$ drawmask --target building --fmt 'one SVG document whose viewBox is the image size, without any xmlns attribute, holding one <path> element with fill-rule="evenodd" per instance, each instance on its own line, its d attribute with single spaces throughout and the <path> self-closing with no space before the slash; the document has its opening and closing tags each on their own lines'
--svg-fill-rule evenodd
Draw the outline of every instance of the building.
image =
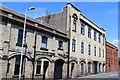
<svg viewBox="0 0 120 80">
<path fill-rule="evenodd" d="M 112 44 L 106 41 L 106 72 L 118 71 L 118 48 Z"/>
<path fill-rule="evenodd" d="M 106 50 L 105 47 L 106 33 L 104 29 L 99 27 L 94 23 L 83 15 L 79 9 L 72 4 L 71 3 L 67 3 L 67 5 L 63 7 L 62 12 L 46 15 L 48 16 L 39 17 L 36 19 L 42 20 L 52 25 L 55 25 L 55 27 L 62 31 L 66 33 L 68 33 L 68 37 L 70 38 L 70 72 L 70 77 L 75 77 L 83 75 L 92 74 L 100 73 L 101 72 L 105 72 L 106 54 L 105 55 Z"/>
<path fill-rule="evenodd" d="M 22 68 L 22 77 L 27 78 L 32 78 L 32 74 L 34 77 L 35 78 L 66 78 L 67 74 L 68 47 L 68 39 L 67 34 L 55 28 L 55 26 L 49 24 L 39 20 L 28 17 L 27 18 L 26 32 L 25 37 L 26 41 L 24 45 L 24 52 Z M 0 12 L 1 10 L 0 16 L 1 18 L 0 27 L 0 69 L 1 69 L 0 74 L 0 79 L 3 78 L 18 78 L 19 73 L 20 61 L 21 48 L 23 31 L 24 17 L 24 15 L 10 9 L 0 6 Z M 33 73 L 34 70 L 34 74 Z"/>
</svg>

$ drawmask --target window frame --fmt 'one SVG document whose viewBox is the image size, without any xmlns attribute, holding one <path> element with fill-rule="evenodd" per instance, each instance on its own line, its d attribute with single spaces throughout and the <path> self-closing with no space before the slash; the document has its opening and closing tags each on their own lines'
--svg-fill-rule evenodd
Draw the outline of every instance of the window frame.
<svg viewBox="0 0 120 80">
<path fill-rule="evenodd" d="M 101 35 L 99 33 L 98 42 L 101 43 Z"/>
<path fill-rule="evenodd" d="M 96 46 L 94 46 L 94 56 L 96 56 Z"/>
<path fill-rule="evenodd" d="M 88 38 L 91 38 L 91 28 L 88 28 Z"/>
<path fill-rule="evenodd" d="M 43 50 L 47 50 L 48 37 L 44 36 L 42 36 L 41 43 L 41 49 Z M 45 44 L 45 48 L 44 46 Z M 44 39 L 44 40 L 43 41 L 43 39 Z"/>
<path fill-rule="evenodd" d="M 18 36 L 16 46 L 22 46 L 23 34 L 23 29 L 19 29 L 18 32 L 18 34 L 17 38 Z M 25 41 L 26 44 L 26 39 L 27 31 L 25 31 L 25 37 L 24 35 Z"/>
<path fill-rule="evenodd" d="M 99 57 L 101 57 L 101 49 L 99 47 Z"/>
<path fill-rule="evenodd" d="M 74 39 L 72 39 L 72 51 L 75 52 L 75 48 L 76 40 Z"/>
<path fill-rule="evenodd" d="M 59 40 L 58 43 L 58 50 L 63 50 L 63 41 Z M 61 43 L 61 48 L 60 46 Z"/>
<path fill-rule="evenodd" d="M 84 51 L 84 42 L 81 42 L 81 52 L 83 55 Z"/>
<path fill-rule="evenodd" d="M 97 33 L 98 32 L 94 31 L 94 40 L 97 41 Z"/>
<path fill-rule="evenodd" d="M 81 34 L 84 35 L 85 35 L 85 25 L 83 24 L 81 24 Z"/>
<path fill-rule="evenodd" d="M 41 73 L 42 61 L 37 61 L 36 70 L 36 74 L 41 74 Z"/>
<path fill-rule="evenodd" d="M 88 55 L 91 55 L 91 45 L 89 43 L 88 48 Z"/>
<path fill-rule="evenodd" d="M 73 18 L 73 22 L 72 31 L 76 32 L 77 20 L 78 19 Z"/>
</svg>

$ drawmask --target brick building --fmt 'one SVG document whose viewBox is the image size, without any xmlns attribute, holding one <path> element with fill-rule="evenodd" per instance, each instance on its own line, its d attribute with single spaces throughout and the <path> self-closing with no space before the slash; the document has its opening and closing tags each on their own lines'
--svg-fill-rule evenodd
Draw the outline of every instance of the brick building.
<svg viewBox="0 0 120 80">
<path fill-rule="evenodd" d="M 108 42 L 106 42 L 106 72 L 117 71 L 118 71 L 118 48 L 112 44 Z"/>
</svg>

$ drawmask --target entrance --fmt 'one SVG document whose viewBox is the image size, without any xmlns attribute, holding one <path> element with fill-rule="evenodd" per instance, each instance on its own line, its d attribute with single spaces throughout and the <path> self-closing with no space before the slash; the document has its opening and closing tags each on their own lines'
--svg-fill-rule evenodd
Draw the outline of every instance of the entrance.
<svg viewBox="0 0 120 80">
<path fill-rule="evenodd" d="M 94 74 L 97 74 L 97 63 L 99 62 L 95 61 L 93 62 L 94 66 Z"/>
<path fill-rule="evenodd" d="M 64 61 L 61 59 L 59 59 L 55 61 L 54 74 L 54 79 L 62 79 L 62 72 Z"/>
<path fill-rule="evenodd" d="M 43 80 L 45 80 L 46 71 L 49 65 L 49 62 L 48 61 L 44 61 L 43 72 Z"/>
<path fill-rule="evenodd" d="M 81 64 L 81 74 L 85 73 L 84 72 L 84 67 L 82 62 Z"/>
</svg>

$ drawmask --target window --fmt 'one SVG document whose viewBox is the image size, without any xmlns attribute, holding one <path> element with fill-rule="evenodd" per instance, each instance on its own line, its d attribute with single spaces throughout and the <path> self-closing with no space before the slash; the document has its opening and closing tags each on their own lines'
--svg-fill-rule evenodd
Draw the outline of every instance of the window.
<svg viewBox="0 0 120 80">
<path fill-rule="evenodd" d="M 58 41 L 58 49 L 63 50 L 63 41 Z"/>
<path fill-rule="evenodd" d="M 88 73 L 91 73 L 91 64 L 92 63 L 88 62 Z"/>
<path fill-rule="evenodd" d="M 88 48 L 88 55 L 92 54 L 91 53 L 91 45 L 89 43 Z"/>
<path fill-rule="evenodd" d="M 71 72 L 72 74 L 75 64 L 75 63 L 71 63 Z"/>
<path fill-rule="evenodd" d="M 99 44 L 101 42 L 101 38 L 100 37 L 101 37 L 99 33 L 99 39 L 98 38 Z"/>
<path fill-rule="evenodd" d="M 92 29 L 88 28 L 88 37 L 91 38 L 91 30 Z"/>
<path fill-rule="evenodd" d="M 41 61 L 37 61 L 36 72 L 36 74 L 40 74 L 41 70 Z"/>
<path fill-rule="evenodd" d="M 103 59 L 104 57 L 104 49 L 103 51 Z"/>
<path fill-rule="evenodd" d="M 96 45 L 94 48 L 94 56 L 96 56 Z"/>
<path fill-rule="evenodd" d="M 46 73 L 46 71 L 49 65 L 49 62 L 48 61 L 44 61 L 43 70 L 44 72 L 42 73 Z"/>
<path fill-rule="evenodd" d="M 101 49 L 99 47 L 99 57 L 101 57 Z"/>
<path fill-rule="evenodd" d="M 104 35 L 103 37 L 103 46 L 104 44 Z"/>
<path fill-rule="evenodd" d="M 41 47 L 46 49 L 47 47 L 47 37 L 43 36 L 42 37 L 42 46 Z"/>
<path fill-rule="evenodd" d="M 19 75 L 20 62 L 21 56 L 17 56 L 16 58 L 15 65 L 14 75 Z M 23 70 L 23 63 L 22 66 L 21 73 Z M 24 56 L 23 59 L 24 61 Z"/>
<path fill-rule="evenodd" d="M 84 44 L 85 43 L 81 42 L 81 53 L 84 53 Z"/>
<path fill-rule="evenodd" d="M 22 45 L 23 34 L 23 30 L 19 29 L 18 36 L 17 45 Z M 26 33 L 28 32 L 25 32 L 25 37 L 24 37 L 26 40 Z"/>
<path fill-rule="evenodd" d="M 75 40 L 73 38 L 72 43 L 72 51 L 75 52 Z"/>
<path fill-rule="evenodd" d="M 94 30 L 94 39 L 96 42 L 96 32 Z"/>
<path fill-rule="evenodd" d="M 73 19 L 73 31 L 76 31 L 76 19 Z"/>
<path fill-rule="evenodd" d="M 81 33 L 83 36 L 85 32 L 85 28 L 83 24 L 81 24 Z"/>
</svg>

